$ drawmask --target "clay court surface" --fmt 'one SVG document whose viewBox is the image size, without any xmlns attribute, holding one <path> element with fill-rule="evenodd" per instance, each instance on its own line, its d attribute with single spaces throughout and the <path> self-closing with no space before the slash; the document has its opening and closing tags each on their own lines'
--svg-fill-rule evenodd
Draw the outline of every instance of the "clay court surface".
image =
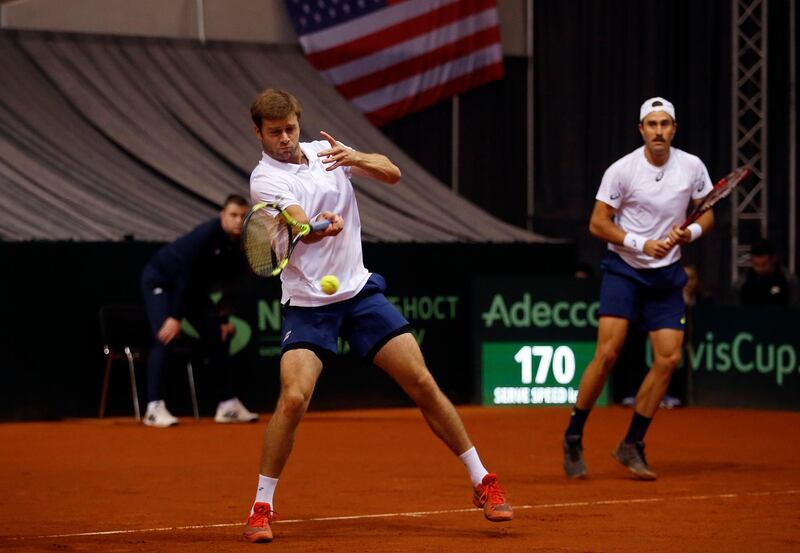
<svg viewBox="0 0 800 553">
<path fill-rule="evenodd" d="M 686 409 L 659 412 L 648 438 L 648 457 L 659 478 L 655 483 L 634 481 L 609 455 L 626 428 L 631 411 L 616 407 L 596 410 L 588 422 L 586 442 L 590 479 L 566 482 L 561 469 L 560 439 L 568 409 L 495 409 L 468 407 L 459 409 L 488 468 L 498 473 L 515 507 L 515 520 L 508 524 L 491 524 L 470 504 L 471 491 L 463 465 L 434 438 L 414 409 L 311 412 L 302 423 L 295 450 L 276 493 L 276 508 L 282 519 L 273 526 L 276 537 L 272 544 L 254 545 L 238 539 L 255 491 L 263 423 L 234 427 L 183 418 L 181 426 L 165 430 L 145 428 L 128 419 L 0 424 L 0 550 L 22 551 L 99 552 L 146 551 L 418 552 L 539 551 L 567 552 L 800 551 L 800 413 L 728 410 Z"/>
</svg>

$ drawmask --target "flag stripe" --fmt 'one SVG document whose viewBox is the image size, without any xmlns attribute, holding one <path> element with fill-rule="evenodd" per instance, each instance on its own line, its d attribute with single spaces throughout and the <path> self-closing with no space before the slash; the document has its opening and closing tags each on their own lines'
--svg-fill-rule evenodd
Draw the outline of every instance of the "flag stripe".
<svg viewBox="0 0 800 553">
<path fill-rule="evenodd" d="M 502 50 L 498 43 L 452 61 L 438 66 L 422 73 L 388 85 L 382 88 L 349 100 L 362 112 L 372 112 L 397 101 L 407 96 L 413 96 L 437 87 L 441 83 L 453 80 L 485 66 L 502 62 Z"/>
<path fill-rule="evenodd" d="M 462 0 L 414 0 L 397 4 L 316 32 L 304 34 L 298 38 L 304 51 L 307 55 L 336 47 L 352 40 L 354 36 L 359 36 L 363 34 L 365 29 L 375 31 L 392 26 L 410 18 L 425 14 L 444 5 L 460 2 Z"/>
<path fill-rule="evenodd" d="M 321 72 L 322 76 L 329 82 L 338 85 L 352 81 L 374 72 L 378 72 L 424 54 L 490 27 L 498 27 L 497 10 L 492 8 L 473 15 L 430 32 L 385 49 L 380 50 L 368 55 Z M 500 42 L 499 27 L 497 41 Z"/>
<path fill-rule="evenodd" d="M 502 78 L 503 72 L 502 62 L 484 67 L 472 73 L 442 84 L 436 88 L 430 89 L 420 94 L 408 97 L 374 111 L 365 114 L 370 121 L 377 126 L 384 125 L 409 113 L 423 109 L 445 98 L 459 94 L 471 88 Z"/>
<path fill-rule="evenodd" d="M 449 4 L 426 13 L 398 23 L 393 26 L 374 31 L 329 49 L 310 53 L 306 51 L 307 58 L 313 66 L 320 70 L 324 70 L 342 64 L 384 48 L 404 42 L 410 38 L 427 33 L 433 28 L 445 25 L 486 9 L 495 6 L 495 0 L 472 0 L 465 3 Z M 402 7 L 415 2 L 410 2 L 396 7 Z"/>
<path fill-rule="evenodd" d="M 346 83 L 337 86 L 337 88 L 344 97 L 350 99 L 387 86 L 393 83 L 427 71 L 449 61 L 483 49 L 500 42 L 499 27 L 492 27 L 443 46 L 433 51 Z"/>
<path fill-rule="evenodd" d="M 503 76 L 503 58 L 496 0 L 285 0 L 307 58 L 325 80 L 333 85 L 374 123 L 382 124 L 472 88 Z"/>
</svg>

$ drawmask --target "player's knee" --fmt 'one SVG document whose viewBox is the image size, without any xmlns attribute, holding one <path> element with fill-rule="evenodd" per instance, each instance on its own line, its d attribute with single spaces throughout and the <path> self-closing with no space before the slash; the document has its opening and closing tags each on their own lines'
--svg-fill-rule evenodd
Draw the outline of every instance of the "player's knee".
<svg viewBox="0 0 800 553">
<path fill-rule="evenodd" d="M 310 394 L 303 393 L 303 391 L 296 388 L 284 388 L 281 394 L 280 403 L 280 407 L 284 414 L 291 417 L 302 415 L 306 410 L 310 401 Z"/>
<path fill-rule="evenodd" d="M 597 350 L 595 358 L 598 368 L 603 374 L 608 375 L 611 371 L 616 363 L 618 358 L 618 353 L 615 348 L 607 347 L 601 347 Z"/>
<path fill-rule="evenodd" d="M 411 382 L 408 391 L 413 398 L 418 400 L 435 396 L 438 391 L 438 386 L 430 372 L 427 369 L 418 373 Z"/>
<path fill-rule="evenodd" d="M 655 361 L 654 365 L 662 367 L 670 374 L 676 369 L 680 361 L 681 356 L 680 351 L 676 351 L 666 354 L 656 355 L 654 359 Z"/>
</svg>

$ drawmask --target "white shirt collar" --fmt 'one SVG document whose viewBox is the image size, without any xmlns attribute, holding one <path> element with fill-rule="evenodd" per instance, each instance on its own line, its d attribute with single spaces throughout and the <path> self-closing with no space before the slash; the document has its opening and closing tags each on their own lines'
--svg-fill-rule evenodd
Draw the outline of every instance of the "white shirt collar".
<svg viewBox="0 0 800 553">
<path fill-rule="evenodd" d="M 643 161 L 643 165 L 653 172 L 658 173 L 662 173 L 672 165 L 675 157 L 675 153 L 676 149 L 670 145 L 670 153 L 666 163 L 660 166 L 657 166 L 651 163 L 647 158 L 644 144 L 641 148 L 641 160 Z"/>
<path fill-rule="evenodd" d="M 311 166 L 317 159 L 316 153 L 305 143 L 300 142 L 299 145 L 300 149 L 307 159 L 310 165 L 300 164 L 295 164 L 287 162 L 282 162 L 274 159 L 265 152 L 262 151 L 262 159 L 261 161 L 274 168 L 294 174 L 305 168 L 310 168 Z"/>
</svg>

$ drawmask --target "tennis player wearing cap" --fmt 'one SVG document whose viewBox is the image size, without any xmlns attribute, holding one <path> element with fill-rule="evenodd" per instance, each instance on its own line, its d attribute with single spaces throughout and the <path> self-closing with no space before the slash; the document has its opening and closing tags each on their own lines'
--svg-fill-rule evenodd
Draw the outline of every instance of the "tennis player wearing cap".
<svg viewBox="0 0 800 553">
<path fill-rule="evenodd" d="M 284 308 L 281 335 L 280 396 L 265 433 L 258 488 L 244 532 L 244 539 L 251 542 L 269 542 L 274 538 L 269 524 L 274 516 L 274 492 L 293 445 L 298 425 L 307 409 L 325 360 L 336 353 L 338 337 L 347 338 L 352 350 L 377 365 L 393 378 L 419 407 L 430 428 L 465 465 L 473 486 L 473 504 L 483 509 L 485 518 L 493 522 L 511 521 L 514 513 L 495 477 L 485 469 L 456 410 L 432 377 L 406 320 L 385 297 L 385 279 L 364 268 L 361 245 L 360 219 L 351 177 L 355 174 L 392 185 L 400 179 L 400 170 L 385 155 L 363 153 L 344 146 L 326 133 L 321 133 L 324 140 L 299 143 L 301 108 L 297 100 L 285 90 L 267 89 L 256 98 L 251 107 L 251 118 L 264 155 L 250 177 L 253 202 L 277 203 L 301 223 L 319 215 L 333 222 L 326 230 L 312 234 L 298 246 L 281 276 Z M 342 283 L 333 295 L 324 294 L 315 283 L 326 273 L 337 274 Z"/>
<path fill-rule="evenodd" d="M 674 106 L 663 97 L 647 99 L 641 106 L 639 128 L 644 145 L 613 163 L 603 175 L 590 221 L 590 233 L 608 243 L 608 252 L 601 264 L 603 275 L 600 293 L 599 326 L 595 353 L 580 382 L 578 397 L 563 439 L 564 469 L 569 478 L 579 478 L 587 475 L 582 442 L 585 422 L 602 389 L 623 345 L 630 324 L 636 324 L 649 333 L 653 351 L 653 362 L 637 393 L 634 412 L 627 434 L 613 451 L 612 456 L 641 480 L 654 480 L 656 476 L 647 463 L 644 452 L 644 437 L 666 391 L 673 371 L 678 364 L 684 335 L 685 307 L 682 292 L 687 277 L 680 263 L 681 245 L 694 241 L 713 227 L 713 214 L 709 210 L 685 230 L 679 229 L 690 203 L 695 204 L 711 191 L 712 185 L 706 167 L 698 157 L 671 146 L 677 127 Z"/>
</svg>

